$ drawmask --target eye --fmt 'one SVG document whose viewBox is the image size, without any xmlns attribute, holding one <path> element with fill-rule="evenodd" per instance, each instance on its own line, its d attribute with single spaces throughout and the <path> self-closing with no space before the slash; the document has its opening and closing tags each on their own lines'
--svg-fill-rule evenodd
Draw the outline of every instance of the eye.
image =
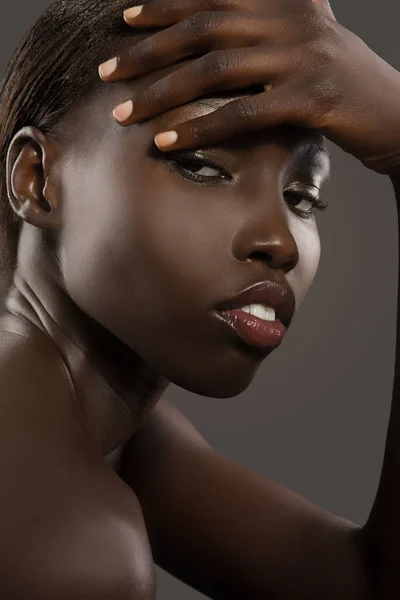
<svg viewBox="0 0 400 600">
<path fill-rule="evenodd" d="M 209 177 L 215 176 L 214 177 L 218 175 L 219 170 L 208 166 L 204 166 L 195 173 L 193 174 Z M 203 173 L 200 172 L 203 171 Z"/>
<path fill-rule="evenodd" d="M 293 210 L 302 218 L 309 219 L 315 215 L 317 210 L 324 211 L 328 208 L 328 203 L 324 203 L 316 196 L 314 191 L 310 192 L 298 190 L 288 190 L 284 192 L 284 198 L 293 206 Z M 308 209 L 303 207 L 309 205 Z"/>
<path fill-rule="evenodd" d="M 171 153 L 172 159 L 167 161 L 171 169 L 177 174 L 187 180 L 193 181 L 197 183 L 208 185 L 214 185 L 222 183 L 233 178 L 224 168 L 198 153 L 180 152 Z"/>
</svg>

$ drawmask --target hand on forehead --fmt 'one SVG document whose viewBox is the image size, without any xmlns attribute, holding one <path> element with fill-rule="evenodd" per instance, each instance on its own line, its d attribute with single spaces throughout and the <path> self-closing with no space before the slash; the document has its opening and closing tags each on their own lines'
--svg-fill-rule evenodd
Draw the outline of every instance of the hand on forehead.
<svg viewBox="0 0 400 600">
<path fill-rule="evenodd" d="M 335 19 L 332 9 L 328 0 L 312 0 L 316 5 L 326 9 L 329 14 Z"/>
</svg>

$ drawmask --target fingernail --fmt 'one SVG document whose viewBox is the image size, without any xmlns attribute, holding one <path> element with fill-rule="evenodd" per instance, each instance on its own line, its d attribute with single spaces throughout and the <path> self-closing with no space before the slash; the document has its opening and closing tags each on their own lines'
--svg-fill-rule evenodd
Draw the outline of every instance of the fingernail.
<svg viewBox="0 0 400 600">
<path fill-rule="evenodd" d="M 178 133 L 175 131 L 167 131 L 156 135 L 154 140 L 156 144 L 159 148 L 164 148 L 172 145 L 177 141 L 178 137 Z"/>
<path fill-rule="evenodd" d="M 113 111 L 114 117 L 119 121 L 123 121 L 127 119 L 133 112 L 134 109 L 132 100 L 128 100 L 128 101 L 117 106 Z"/>
<path fill-rule="evenodd" d="M 99 73 L 101 76 L 106 77 L 110 75 L 116 70 L 118 61 L 117 57 L 114 57 L 99 66 Z"/>
<path fill-rule="evenodd" d="M 127 9 L 123 12 L 124 18 L 125 20 L 129 20 L 130 21 L 134 19 L 142 12 L 143 6 L 143 5 L 135 7 L 134 7 Z"/>
</svg>

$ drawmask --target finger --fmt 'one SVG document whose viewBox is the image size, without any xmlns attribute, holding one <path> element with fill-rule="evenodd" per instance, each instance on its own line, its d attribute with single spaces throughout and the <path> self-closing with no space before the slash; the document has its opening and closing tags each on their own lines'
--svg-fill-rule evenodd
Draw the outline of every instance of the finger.
<svg viewBox="0 0 400 600">
<path fill-rule="evenodd" d="M 335 20 L 336 20 L 329 1 L 327 0 L 312 0 L 313 3 L 323 9 L 329 16 Z"/>
<path fill-rule="evenodd" d="M 132 99 L 134 108 L 133 113 L 128 116 L 124 115 L 120 125 L 129 125 L 140 120 L 150 118 L 175 107 L 185 104 L 197 98 L 221 90 L 243 89 L 256 85 L 264 86 L 268 83 L 273 86 L 283 83 L 293 71 L 300 69 L 300 53 L 274 48 L 249 47 L 236 49 L 216 51 L 207 54 L 189 64 L 159 80 L 152 85 L 138 92 Z"/>
<path fill-rule="evenodd" d="M 249 11 L 265 8 L 265 0 L 199 0 L 195 1 L 191 0 L 154 0 L 142 6 L 129 8 L 123 12 L 125 21 L 130 25 L 137 27 L 169 26 L 179 22 L 191 15 L 201 11 L 216 11 L 220 10 L 225 11 Z"/>
<path fill-rule="evenodd" d="M 219 143 L 224 140 L 250 132 L 281 125 L 292 125 L 311 128 L 319 126 L 313 124 L 312 114 L 315 109 L 311 97 L 307 96 L 291 81 L 270 92 L 253 95 L 231 102 L 211 113 L 196 119 L 175 126 L 173 131 L 161 132 L 155 136 L 155 143 L 160 150 L 174 150 L 184 148 L 198 148 Z"/>
<path fill-rule="evenodd" d="M 205 11 L 191 16 L 185 20 L 137 43 L 120 54 L 117 58 L 117 66 L 111 74 L 105 76 L 109 82 L 141 76 L 152 71 L 160 69 L 188 57 L 221 48 L 237 48 L 255 45 L 260 42 L 266 43 L 275 41 L 283 37 L 283 31 L 288 28 L 284 19 L 274 19 L 260 18 L 259 14 L 242 13 L 216 12 Z"/>
<path fill-rule="evenodd" d="M 294 11 L 305 11 L 312 0 L 215 0 L 154 0 L 140 7 L 135 7 L 129 8 L 124 11 L 124 19 L 130 26 L 141 27 L 167 26 L 175 24 L 193 14 L 204 11 L 242 11 L 264 13 L 266 12 L 284 15 Z M 325 2 L 327 0 L 316 0 Z"/>
</svg>

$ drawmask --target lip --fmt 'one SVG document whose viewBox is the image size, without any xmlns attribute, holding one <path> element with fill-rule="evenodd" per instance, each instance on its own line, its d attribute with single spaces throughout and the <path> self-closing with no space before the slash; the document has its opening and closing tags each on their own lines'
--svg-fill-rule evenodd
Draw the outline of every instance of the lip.
<svg viewBox="0 0 400 600">
<path fill-rule="evenodd" d="M 233 309 L 238 309 L 251 304 L 263 304 L 274 308 L 276 313 L 276 317 L 284 325 L 286 329 L 290 326 L 295 310 L 295 298 L 292 289 L 288 286 L 284 286 L 273 280 L 267 280 L 253 285 L 241 292 L 233 298 L 224 300 L 214 305 L 213 309 L 218 312 Z"/>
</svg>

